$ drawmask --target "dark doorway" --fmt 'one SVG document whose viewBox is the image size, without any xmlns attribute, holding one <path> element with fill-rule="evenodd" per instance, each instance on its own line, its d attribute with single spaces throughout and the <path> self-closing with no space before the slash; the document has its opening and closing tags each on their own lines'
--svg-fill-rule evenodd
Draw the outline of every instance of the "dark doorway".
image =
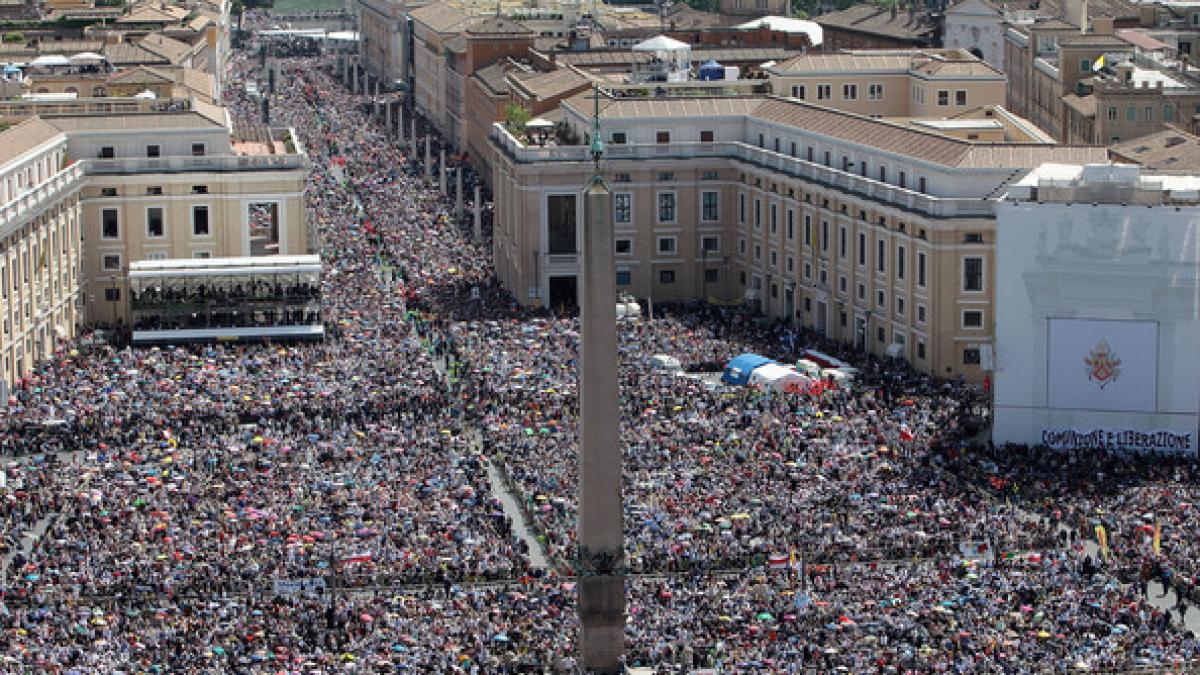
<svg viewBox="0 0 1200 675">
<path fill-rule="evenodd" d="M 561 315 L 573 315 L 577 313 L 578 306 L 577 289 L 577 276 L 551 276 L 549 280 L 549 308 L 555 313 Z"/>
</svg>

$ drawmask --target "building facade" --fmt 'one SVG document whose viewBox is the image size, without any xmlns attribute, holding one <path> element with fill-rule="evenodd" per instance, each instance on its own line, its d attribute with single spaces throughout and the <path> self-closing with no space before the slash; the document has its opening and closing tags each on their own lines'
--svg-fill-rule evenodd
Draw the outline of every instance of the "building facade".
<svg viewBox="0 0 1200 675">
<path fill-rule="evenodd" d="M 951 117 L 982 106 L 1003 106 L 1006 94 L 1006 79 L 1003 73 L 963 50 L 932 50 L 851 50 L 838 53 L 812 53 L 799 56 L 767 69 L 773 92 L 849 112 L 878 117 Z"/>
<path fill-rule="evenodd" d="M 995 229 L 994 200 L 1008 183 L 1051 157 L 1083 157 L 1103 161 L 1101 148 L 1068 148 L 1022 138 L 1021 142 L 970 141 L 928 128 L 887 122 L 773 96 L 693 99 L 607 99 L 601 102 L 606 152 L 603 169 L 614 195 L 618 289 L 655 302 L 700 299 L 748 304 L 767 315 L 793 321 L 870 352 L 904 357 L 924 372 L 981 379 L 991 345 Z M 578 283 L 581 211 L 580 190 L 592 170 L 586 156 L 593 101 L 590 94 L 565 101 L 561 110 L 577 144 L 530 148 L 499 124 L 494 127 L 494 256 L 499 278 L 521 301 L 563 310 L 573 305 Z"/>
<path fill-rule="evenodd" d="M 1045 165 L 1015 184 L 998 208 L 997 336 L 993 441 L 1076 449 L 1103 448 L 1193 454 L 1197 451 L 1200 392 L 1195 345 L 1200 339 L 1200 305 L 1197 301 L 1200 275 L 1200 181 L 1194 176 L 1151 176 L 1135 165 Z"/>
</svg>

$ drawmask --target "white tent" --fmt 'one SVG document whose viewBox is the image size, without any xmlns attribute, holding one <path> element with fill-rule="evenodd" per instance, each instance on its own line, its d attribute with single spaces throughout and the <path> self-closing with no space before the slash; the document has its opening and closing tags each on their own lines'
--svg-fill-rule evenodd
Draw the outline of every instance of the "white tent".
<svg viewBox="0 0 1200 675">
<path fill-rule="evenodd" d="M 664 35 L 659 35 L 636 44 L 632 47 L 632 51 L 651 53 L 659 60 L 669 64 L 675 72 L 685 72 L 690 68 L 691 54 L 691 45 Z"/>
<path fill-rule="evenodd" d="M 802 33 L 807 35 L 811 46 L 815 47 L 821 45 L 823 41 L 823 28 L 815 22 L 811 21 L 778 16 L 766 16 L 736 26 L 737 29 L 746 30 L 753 30 L 765 27 L 769 30 L 788 33 Z"/>
<path fill-rule="evenodd" d="M 758 367 L 751 373 L 750 380 L 751 384 L 781 392 L 802 393 L 808 390 L 812 384 L 812 379 L 799 372 L 794 368 L 775 363 L 769 363 Z"/>
<path fill-rule="evenodd" d="M 33 67 L 70 66 L 71 62 L 68 58 L 62 55 L 41 55 L 28 64 Z"/>
<path fill-rule="evenodd" d="M 105 56 L 92 52 L 83 52 L 69 57 L 69 62 L 88 64 L 100 63 L 106 60 Z"/>
</svg>

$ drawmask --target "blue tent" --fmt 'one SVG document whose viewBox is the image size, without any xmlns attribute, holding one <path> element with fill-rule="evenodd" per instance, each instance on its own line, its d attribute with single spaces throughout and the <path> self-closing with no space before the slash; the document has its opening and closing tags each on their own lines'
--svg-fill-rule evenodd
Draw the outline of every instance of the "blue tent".
<svg viewBox="0 0 1200 675">
<path fill-rule="evenodd" d="M 723 66 L 714 59 L 710 59 L 699 67 L 698 79 L 705 81 L 715 81 L 724 79 L 725 71 Z"/>
<path fill-rule="evenodd" d="M 744 353 L 732 359 L 727 365 L 722 376 L 722 381 L 729 384 L 744 385 L 748 384 L 752 372 L 759 367 L 768 363 L 775 363 L 771 359 L 751 353 Z"/>
</svg>

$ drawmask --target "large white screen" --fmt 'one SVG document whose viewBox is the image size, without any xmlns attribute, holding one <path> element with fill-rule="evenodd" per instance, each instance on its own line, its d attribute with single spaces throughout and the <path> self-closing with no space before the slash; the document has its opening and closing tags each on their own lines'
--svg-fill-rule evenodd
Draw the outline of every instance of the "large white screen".
<svg viewBox="0 0 1200 675">
<path fill-rule="evenodd" d="M 1153 322 L 1064 319 L 1049 319 L 1049 329 L 1047 375 L 1047 399 L 1050 407 L 1108 411 L 1155 412 L 1157 398 L 1158 324 Z"/>
</svg>

